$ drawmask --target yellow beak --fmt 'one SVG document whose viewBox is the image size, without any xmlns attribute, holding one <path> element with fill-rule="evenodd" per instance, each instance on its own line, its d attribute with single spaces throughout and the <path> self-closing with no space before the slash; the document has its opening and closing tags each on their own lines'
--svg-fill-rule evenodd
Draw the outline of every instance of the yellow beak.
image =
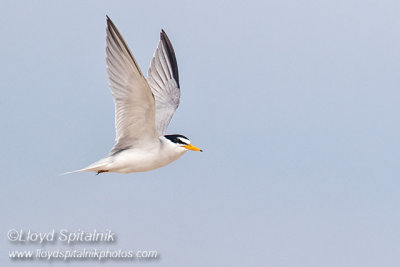
<svg viewBox="0 0 400 267">
<path fill-rule="evenodd" d="M 202 152 L 202 150 L 190 144 L 183 146 L 184 147 L 187 149 L 195 151 L 199 151 Z"/>
</svg>

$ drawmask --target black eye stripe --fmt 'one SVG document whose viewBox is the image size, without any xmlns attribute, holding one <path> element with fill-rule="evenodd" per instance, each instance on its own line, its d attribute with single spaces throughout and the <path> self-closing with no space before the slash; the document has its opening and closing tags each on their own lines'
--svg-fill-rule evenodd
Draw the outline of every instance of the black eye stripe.
<svg viewBox="0 0 400 267">
<path fill-rule="evenodd" d="M 177 134 L 175 135 L 165 135 L 164 137 L 170 140 L 171 142 L 184 145 L 187 145 L 187 143 L 185 143 L 180 140 L 180 138 L 185 138 L 183 139 L 189 140 L 188 138 L 182 135 L 177 135 Z"/>
</svg>

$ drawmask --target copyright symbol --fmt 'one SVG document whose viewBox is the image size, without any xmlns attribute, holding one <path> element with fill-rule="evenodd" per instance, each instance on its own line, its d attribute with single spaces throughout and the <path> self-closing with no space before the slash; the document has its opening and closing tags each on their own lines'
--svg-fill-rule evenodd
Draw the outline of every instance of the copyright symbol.
<svg viewBox="0 0 400 267">
<path fill-rule="evenodd" d="M 8 231 L 7 235 L 9 240 L 12 241 L 17 241 L 19 237 L 19 234 L 17 230 L 13 229 L 12 229 Z"/>
</svg>

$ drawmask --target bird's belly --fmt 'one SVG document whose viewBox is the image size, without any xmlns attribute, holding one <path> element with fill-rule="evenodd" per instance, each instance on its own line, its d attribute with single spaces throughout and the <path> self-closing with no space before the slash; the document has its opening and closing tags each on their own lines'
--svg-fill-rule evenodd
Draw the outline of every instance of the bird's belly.
<svg viewBox="0 0 400 267">
<path fill-rule="evenodd" d="M 108 171 L 112 172 L 125 173 L 150 171 L 151 170 L 162 167 L 174 161 L 183 155 L 185 153 L 177 154 L 171 154 L 163 155 L 159 153 L 153 153 L 156 151 L 148 152 L 150 151 L 131 149 L 123 151 L 114 156 L 113 162 L 110 166 Z"/>
</svg>

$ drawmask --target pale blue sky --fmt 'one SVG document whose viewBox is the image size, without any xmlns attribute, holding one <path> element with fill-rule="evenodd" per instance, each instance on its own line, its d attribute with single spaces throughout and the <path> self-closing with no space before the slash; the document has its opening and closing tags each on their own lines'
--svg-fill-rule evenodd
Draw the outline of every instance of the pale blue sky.
<svg viewBox="0 0 400 267">
<path fill-rule="evenodd" d="M 105 262 L 104 266 L 349 266 L 399 266 L 400 262 L 400 125 L 400 33 L 399 1 L 380 0 L 298 1 L 42 1 L 1 1 L 0 85 L 3 95 L 0 100 L 1 141 L 0 160 L 1 232 L 2 236 L 0 266 L 45 266 L 44 262 L 11 262 L 6 255 L 9 249 L 37 247 L 16 245 L 7 242 L 6 233 L 11 228 L 45 231 L 62 228 L 91 230 L 110 228 L 117 233 L 118 242 L 109 249 L 157 249 L 162 257 L 156 262 Z M 204 153 L 190 152 L 169 166 L 151 172 L 125 175 L 111 174 L 96 175 L 85 173 L 59 177 L 59 173 L 83 167 L 107 154 L 114 142 L 114 108 L 105 70 L 105 17 L 107 13 L 119 28 L 145 74 L 157 44 L 161 27 L 168 33 L 177 55 L 182 93 L 181 104 L 167 132 L 187 135 L 195 145 L 204 149 Z M 98 266 L 97 262 L 84 261 L 67 264 L 71 266 Z M 44 247 L 49 249 L 66 248 L 61 243 Z M 48 265 L 65 265 L 62 261 Z"/>
</svg>

